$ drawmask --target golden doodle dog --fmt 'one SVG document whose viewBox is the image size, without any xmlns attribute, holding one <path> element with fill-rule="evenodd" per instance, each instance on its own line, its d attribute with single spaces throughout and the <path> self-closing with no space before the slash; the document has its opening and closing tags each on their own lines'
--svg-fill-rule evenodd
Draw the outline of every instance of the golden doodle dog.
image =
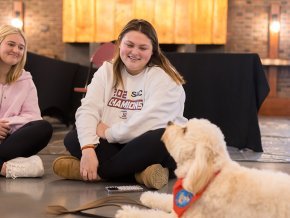
<svg viewBox="0 0 290 218">
<path fill-rule="evenodd" d="M 177 163 L 177 168 L 175 172 L 177 179 L 174 189 L 173 194 L 167 194 L 155 192 L 144 192 L 140 199 L 142 203 L 152 209 L 143 209 L 126 205 L 116 212 L 116 218 L 174 218 L 178 217 L 189 218 L 290 218 L 290 176 L 284 173 L 271 171 L 246 168 L 231 160 L 227 150 L 223 134 L 217 126 L 204 119 L 192 119 L 184 126 L 179 126 L 169 123 L 162 137 L 167 149 Z"/>
</svg>

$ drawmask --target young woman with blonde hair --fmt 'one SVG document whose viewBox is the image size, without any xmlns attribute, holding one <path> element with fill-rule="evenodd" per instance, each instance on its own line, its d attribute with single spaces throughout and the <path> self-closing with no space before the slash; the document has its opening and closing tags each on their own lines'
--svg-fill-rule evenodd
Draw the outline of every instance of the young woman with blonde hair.
<svg viewBox="0 0 290 218">
<path fill-rule="evenodd" d="M 52 135 L 52 128 L 50 124 L 42 119 L 38 103 L 37 91 L 32 79 L 31 74 L 23 69 L 26 61 L 27 51 L 27 42 L 24 34 L 21 30 L 9 25 L 2 25 L 0 28 L 0 163 L 1 175 L 8 178 L 27 177 L 39 177 L 43 175 L 44 171 L 42 161 L 39 156 L 35 155 L 47 145 Z"/>
</svg>

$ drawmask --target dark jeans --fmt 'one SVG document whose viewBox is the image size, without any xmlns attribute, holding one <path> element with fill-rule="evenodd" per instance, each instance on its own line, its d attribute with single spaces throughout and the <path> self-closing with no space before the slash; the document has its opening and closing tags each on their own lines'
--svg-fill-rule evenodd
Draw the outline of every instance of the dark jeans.
<svg viewBox="0 0 290 218">
<path fill-rule="evenodd" d="M 167 150 L 161 139 L 164 129 L 158 129 L 156 130 L 149 131 L 125 144 L 109 143 L 106 140 L 100 139 L 100 143 L 95 150 L 97 157 L 99 161 L 98 174 L 101 178 L 113 180 L 118 179 L 126 179 L 133 178 L 134 174 L 143 170 L 150 165 L 158 163 L 165 167 L 169 168 L 172 174 L 176 167 L 176 163 L 170 155 Z M 64 143 L 68 151 L 74 156 L 80 159 L 82 154 L 80 149 L 80 145 L 77 137 L 77 133 L 76 129 L 72 129 L 67 135 L 64 140 Z"/>
<path fill-rule="evenodd" d="M 6 139 L 1 142 L 0 147 L 0 171 L 2 168 L 3 163 L 9 160 L 13 159 L 17 157 L 28 157 L 36 154 L 46 146 L 51 138 L 53 130 L 51 124 L 44 120 L 39 120 L 37 121 L 33 121 L 26 124 L 7 137 Z"/>
</svg>

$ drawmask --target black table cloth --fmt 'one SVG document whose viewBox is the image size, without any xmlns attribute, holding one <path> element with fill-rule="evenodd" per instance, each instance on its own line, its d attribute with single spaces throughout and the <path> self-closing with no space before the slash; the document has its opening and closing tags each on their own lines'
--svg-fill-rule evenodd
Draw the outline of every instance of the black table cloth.
<svg viewBox="0 0 290 218">
<path fill-rule="evenodd" d="M 62 61 L 39 55 L 34 53 L 28 52 L 27 58 L 27 62 L 24 68 L 31 73 L 38 92 L 38 96 L 40 108 L 43 115 L 47 115 L 59 118 L 63 123 L 68 124 L 74 121 L 74 114 L 77 108 L 80 103 L 81 95 L 73 92 L 73 88 L 77 86 L 82 86 L 85 80 L 88 71 L 88 67 L 82 66 L 78 64 Z"/>
<path fill-rule="evenodd" d="M 221 128 L 228 146 L 233 146 L 240 149 L 247 148 L 260 152 L 262 152 L 261 137 L 257 114 L 260 107 L 269 92 L 269 87 L 259 56 L 256 54 L 232 54 L 224 53 L 220 54 L 212 53 L 166 53 L 166 55 L 179 72 L 182 74 L 187 82 L 184 87 L 186 92 L 185 117 L 190 118 L 206 118 Z"/>
</svg>

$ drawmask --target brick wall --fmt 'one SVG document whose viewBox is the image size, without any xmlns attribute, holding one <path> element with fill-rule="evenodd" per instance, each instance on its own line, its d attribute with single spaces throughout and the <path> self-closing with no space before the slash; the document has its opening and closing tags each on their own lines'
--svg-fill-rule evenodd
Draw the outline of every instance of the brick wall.
<svg viewBox="0 0 290 218">
<path fill-rule="evenodd" d="M 268 33 L 268 14 L 267 1 L 257 0 L 252 1 L 240 0 L 229 0 L 228 17 L 228 25 L 227 38 L 226 51 L 231 52 L 252 52 L 259 53 L 260 57 L 266 57 L 268 51 L 267 47 Z M 265 5 L 263 4 L 265 1 Z"/>
<path fill-rule="evenodd" d="M 0 25 L 2 24 L 9 23 L 12 16 L 13 1 L 11 0 L 0 0 L 0 15 L 1 13 L 0 20 Z"/>
<path fill-rule="evenodd" d="M 290 59 L 290 1 L 288 0 L 241 0 L 229 0 L 228 21 L 228 31 L 227 38 L 226 51 L 233 52 L 254 52 L 259 54 L 261 58 L 266 58 L 268 55 L 268 28 L 269 22 L 268 22 L 270 7 L 271 2 L 279 2 L 281 6 L 281 15 L 280 19 L 281 23 L 279 53 L 279 57 L 282 58 Z"/>
<path fill-rule="evenodd" d="M 60 0 L 47 1 L 43 0 L 25 0 L 25 30 L 27 37 L 29 41 L 29 50 L 37 53 L 42 54 L 60 59 L 64 59 L 64 45 L 62 42 L 62 1 Z"/>
<path fill-rule="evenodd" d="M 39 54 L 59 59 L 65 59 L 65 46 L 62 42 L 62 0 L 55 0 L 51 1 L 41 0 L 24 0 L 24 30 L 26 34 L 28 41 L 28 50 Z M 9 23 L 12 16 L 13 4 L 13 0 L 0 0 L 0 24 Z"/>
<path fill-rule="evenodd" d="M 273 2 L 277 2 L 281 4 L 280 19 L 281 26 L 280 31 L 279 58 L 290 59 L 290 0 L 229 0 L 228 17 L 227 43 L 225 46 L 225 51 L 230 52 L 251 52 L 258 53 L 261 58 L 268 58 L 268 39 L 269 35 L 268 32 L 270 4 Z M 290 67 L 283 67 L 278 71 L 277 84 L 277 97 L 290 98 Z"/>
<path fill-rule="evenodd" d="M 279 97 L 286 98 L 290 98 L 290 67 L 282 67 L 278 73 L 277 84 L 277 96 Z"/>
</svg>

